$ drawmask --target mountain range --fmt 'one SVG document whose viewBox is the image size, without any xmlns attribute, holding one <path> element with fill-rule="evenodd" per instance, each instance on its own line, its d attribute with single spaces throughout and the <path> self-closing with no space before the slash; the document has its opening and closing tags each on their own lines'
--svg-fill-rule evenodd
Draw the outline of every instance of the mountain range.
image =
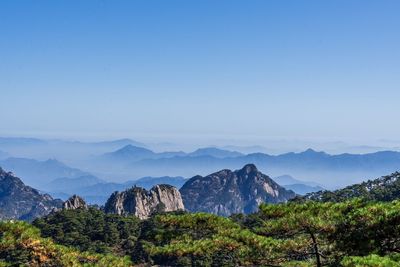
<svg viewBox="0 0 400 267">
<path fill-rule="evenodd" d="M 47 186 L 49 194 L 57 198 L 66 199 L 75 194 L 77 194 L 85 199 L 90 204 L 103 205 L 111 194 L 116 191 L 123 191 L 135 186 L 143 188 L 147 190 L 158 184 L 167 184 L 175 187 L 179 189 L 186 181 L 186 179 L 182 177 L 171 177 L 167 176 L 161 177 L 144 177 L 137 180 L 124 182 L 125 183 L 115 183 L 105 182 L 91 176 L 84 176 L 77 178 L 60 178 L 53 181 Z"/>
<path fill-rule="evenodd" d="M 396 171 L 400 168 L 400 152 L 386 151 L 360 155 L 352 154 L 331 155 L 324 152 L 318 152 L 310 149 L 300 153 L 288 153 L 276 156 L 261 153 L 257 153 L 233 157 L 219 158 L 208 155 L 194 157 L 192 156 L 179 156 L 141 159 L 133 161 L 126 161 L 122 164 L 118 164 L 118 168 L 114 167 L 112 162 L 104 166 L 95 165 L 92 167 L 106 168 L 106 171 L 114 168 L 118 172 L 117 176 L 122 177 L 161 176 L 165 175 L 190 177 L 199 174 L 203 175 L 214 172 L 219 169 L 235 169 L 249 163 L 253 163 L 257 165 L 260 170 L 274 176 L 279 176 L 283 174 L 288 173 L 302 180 L 309 180 L 316 181 L 327 188 L 335 188 L 339 187 Z"/>
<path fill-rule="evenodd" d="M 263 153 L 244 154 L 233 150 L 236 146 L 227 146 L 223 149 L 216 147 L 201 148 L 191 152 L 176 151 L 156 152 L 144 144 L 130 139 L 124 139 L 101 142 L 80 142 L 57 140 L 46 140 L 30 138 L 0 138 L 0 150 L 6 151 L 0 155 L 0 166 L 13 171 L 28 184 L 37 187 L 42 190 L 46 190 L 45 185 L 57 178 L 73 178 L 90 175 L 97 177 L 101 180 L 122 183 L 148 176 L 154 177 L 171 176 L 191 177 L 195 175 L 206 175 L 221 169 L 237 169 L 248 163 L 255 163 L 261 171 L 273 177 L 289 174 L 302 181 L 308 180 L 317 182 L 321 185 L 311 185 L 307 188 L 297 183 L 287 184 L 286 187 L 293 189 L 300 193 L 305 193 L 323 188 L 334 189 L 397 171 L 400 167 L 400 152 L 392 151 L 383 151 L 365 154 L 342 154 L 334 155 L 309 149 L 303 152 L 274 155 Z M 72 173 L 63 174 L 61 170 L 59 173 L 43 172 L 43 178 L 38 171 L 21 171 L 28 170 L 27 161 L 38 161 L 34 164 L 46 162 L 49 158 L 56 159 L 67 167 L 82 172 L 78 176 Z M 31 165 L 32 169 L 37 168 Z"/>
<path fill-rule="evenodd" d="M 284 189 L 267 176 L 258 171 L 255 165 L 249 164 L 237 171 L 223 170 L 204 177 L 196 176 L 188 180 L 178 177 L 145 178 L 135 182 L 133 186 L 119 190 L 122 185 L 102 184 L 107 186 L 100 188 L 108 193 L 105 209 L 120 214 L 122 209 L 129 213 L 133 211 L 132 207 L 137 207 L 133 210 L 144 218 L 150 215 L 152 211 L 162 207 L 156 207 L 161 203 L 168 210 L 183 209 L 183 205 L 190 211 L 197 212 L 202 211 L 227 216 L 233 213 L 248 213 L 257 211 L 259 205 L 265 202 L 270 203 L 285 202 L 296 196 L 295 192 Z M 26 185 L 15 175 L 0 169 L 0 218 L 30 220 L 48 214 L 51 210 L 63 207 L 63 202 L 46 194 L 42 194 L 38 191 Z M 169 180 L 173 182 L 178 182 L 184 183 L 180 190 L 171 185 L 158 185 L 158 182 Z M 80 199 L 74 194 L 67 207 L 75 207 L 75 200 Z M 88 194 L 93 194 L 92 187 L 101 185 L 96 184 L 85 188 Z M 64 180 L 55 180 L 64 185 L 70 185 Z M 139 187 L 140 183 L 150 189 Z"/>
</svg>

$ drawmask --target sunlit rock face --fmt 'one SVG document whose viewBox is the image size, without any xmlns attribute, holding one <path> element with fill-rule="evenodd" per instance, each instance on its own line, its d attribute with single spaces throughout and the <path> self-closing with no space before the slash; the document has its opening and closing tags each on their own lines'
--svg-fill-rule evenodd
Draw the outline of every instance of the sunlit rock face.
<svg viewBox="0 0 400 267">
<path fill-rule="evenodd" d="M 139 187 L 134 187 L 125 191 L 112 193 L 105 206 L 105 212 L 109 213 L 113 213 L 121 215 L 134 215 L 141 219 L 145 219 L 155 212 L 166 212 L 184 210 L 184 206 L 180 192 L 175 187 L 168 185 L 156 185 L 148 191 Z"/>
<path fill-rule="evenodd" d="M 76 195 L 71 196 L 68 200 L 63 203 L 63 209 L 71 210 L 72 209 L 87 209 L 88 207 L 85 201 L 80 197 Z"/>
<path fill-rule="evenodd" d="M 256 212 L 261 203 L 273 203 L 284 202 L 296 196 L 294 192 L 283 188 L 266 175 L 258 171 L 255 165 L 249 164 L 237 171 L 224 170 L 211 174 L 205 177 L 200 176 L 196 176 L 187 181 L 180 190 L 186 210 L 194 212 L 206 212 L 224 216 L 228 216 L 234 213 L 247 213 Z"/>
</svg>

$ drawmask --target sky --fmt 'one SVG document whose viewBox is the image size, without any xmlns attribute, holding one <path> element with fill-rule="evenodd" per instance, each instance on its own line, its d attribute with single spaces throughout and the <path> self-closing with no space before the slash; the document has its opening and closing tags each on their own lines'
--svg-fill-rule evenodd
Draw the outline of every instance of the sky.
<svg viewBox="0 0 400 267">
<path fill-rule="evenodd" d="M 352 140 L 366 143 L 384 139 L 400 139 L 399 109 L 400 89 L 400 1 L 338 0 L 334 1 L 266 0 L 209 0 L 77 1 L 35 1 L 3 0 L 0 4 L 0 135 L 71 138 L 119 138 L 126 137 L 156 141 L 183 140 L 247 140 L 253 144 L 269 139 L 344 141 Z"/>
</svg>

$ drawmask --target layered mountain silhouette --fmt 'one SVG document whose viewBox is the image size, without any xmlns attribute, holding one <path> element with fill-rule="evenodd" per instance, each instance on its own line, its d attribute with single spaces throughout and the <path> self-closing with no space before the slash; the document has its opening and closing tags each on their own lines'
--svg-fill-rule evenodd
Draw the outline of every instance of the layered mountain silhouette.
<svg viewBox="0 0 400 267">
<path fill-rule="evenodd" d="M 107 153 L 101 156 L 101 159 L 110 160 L 114 160 L 123 162 L 132 161 L 130 162 L 146 159 L 157 159 L 179 157 L 197 157 L 208 156 L 218 158 L 227 158 L 243 156 L 244 154 L 234 151 L 225 150 L 213 147 L 201 148 L 194 151 L 190 153 L 186 153 L 181 151 L 175 152 L 165 152 L 157 153 L 145 148 L 131 145 L 127 145 L 113 152 Z"/>
<path fill-rule="evenodd" d="M 204 175 L 214 172 L 220 169 L 236 169 L 248 163 L 253 163 L 261 170 L 268 173 L 273 176 L 279 176 L 283 174 L 288 173 L 302 180 L 304 179 L 316 181 L 328 188 L 341 187 L 353 182 L 359 182 L 366 178 L 372 178 L 396 171 L 400 168 L 400 153 L 392 151 L 385 151 L 367 154 L 348 154 L 332 155 L 322 152 L 318 152 L 310 149 L 300 153 L 288 153 L 280 155 L 270 155 L 261 153 L 257 153 L 234 157 L 217 158 L 209 155 L 199 156 L 180 156 L 142 159 L 135 161 L 125 162 L 123 166 L 119 166 L 116 170 L 122 177 L 130 175 L 139 177 L 148 175 L 153 176 L 179 176 L 190 177 L 197 174 Z M 112 168 L 112 162 L 106 169 Z"/>
<path fill-rule="evenodd" d="M 8 158 L 0 161 L 0 166 L 15 173 L 17 176 L 22 178 L 25 183 L 43 190 L 46 190 L 46 185 L 52 181 L 57 178 L 61 178 L 65 177 L 70 178 L 75 178 L 87 176 L 92 176 L 88 173 L 76 168 L 72 168 L 57 160 L 53 159 L 42 161 L 32 159 L 20 158 Z"/>
<path fill-rule="evenodd" d="M 312 182 L 303 181 L 296 179 L 289 175 L 281 175 L 283 176 L 275 177 L 273 178 L 275 182 L 287 189 L 290 190 L 294 191 L 295 193 L 300 195 L 304 195 L 308 193 L 324 190 L 324 188 L 320 185 L 318 183 Z"/>
<path fill-rule="evenodd" d="M 285 202 L 297 196 L 293 191 L 287 190 L 279 185 L 266 175 L 260 172 L 254 164 L 247 164 L 242 169 L 234 171 L 225 169 L 204 177 L 200 176 L 196 176 L 190 179 L 184 184 L 180 190 L 184 203 L 186 209 L 192 212 L 206 212 L 224 216 L 228 216 L 234 213 L 249 213 L 256 212 L 261 203 L 272 203 Z"/>
<path fill-rule="evenodd" d="M 103 205 L 111 194 L 116 191 L 123 191 L 135 186 L 143 188 L 147 190 L 158 184 L 168 184 L 179 189 L 184 184 L 186 179 L 182 177 L 170 177 L 166 176 L 162 177 L 144 177 L 137 180 L 124 182 L 124 183 L 97 182 L 95 180 L 99 178 L 93 179 L 89 177 L 69 178 L 63 178 L 57 179 L 50 183 L 50 193 L 52 196 L 63 199 L 66 199 L 75 194 L 82 196 L 89 204 L 94 204 Z"/>
</svg>

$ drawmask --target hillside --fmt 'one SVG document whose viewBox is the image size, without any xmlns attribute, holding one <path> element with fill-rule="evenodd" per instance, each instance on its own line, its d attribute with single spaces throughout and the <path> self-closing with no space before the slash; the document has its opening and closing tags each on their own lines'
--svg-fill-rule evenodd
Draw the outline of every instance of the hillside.
<svg viewBox="0 0 400 267">
<path fill-rule="evenodd" d="M 310 193 L 298 199 L 301 200 L 330 201 L 336 202 L 343 201 L 356 197 L 363 198 L 367 200 L 382 201 L 390 201 L 395 200 L 400 198 L 400 175 L 399 171 L 394 173 L 374 180 L 369 180 L 365 182 L 360 183 L 345 187 L 345 188 L 333 191 L 322 191 Z"/>
<path fill-rule="evenodd" d="M 60 208 L 62 204 L 62 200 L 56 200 L 45 194 L 40 194 L 37 190 L 25 185 L 20 179 L 10 172 L 6 172 L 0 168 L 0 219 L 15 219 L 31 221 L 35 218 L 49 214 L 54 208 Z"/>
</svg>

